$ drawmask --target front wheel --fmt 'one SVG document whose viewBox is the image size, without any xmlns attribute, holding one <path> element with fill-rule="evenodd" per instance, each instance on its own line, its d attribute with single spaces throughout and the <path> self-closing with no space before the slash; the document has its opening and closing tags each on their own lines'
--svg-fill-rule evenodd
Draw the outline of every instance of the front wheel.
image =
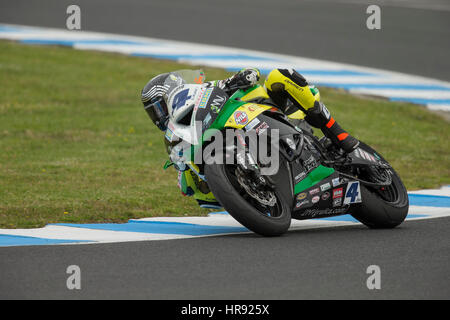
<svg viewBox="0 0 450 320">
<path fill-rule="evenodd" d="M 407 191 L 399 176 L 391 167 L 388 172 L 392 180 L 391 184 L 387 186 L 379 187 L 366 186 L 361 183 L 361 189 L 363 202 L 352 207 L 349 213 L 355 218 L 370 228 L 393 228 L 401 224 L 405 219 L 408 213 L 409 205 L 409 201 Z M 360 176 L 363 180 L 376 182 L 377 176 L 373 171 L 368 171 Z M 360 148 L 372 154 L 377 153 L 371 147 L 361 142 Z M 387 163 L 387 161 L 378 154 L 381 159 Z"/>
<path fill-rule="evenodd" d="M 265 236 L 277 236 L 281 235 L 287 231 L 291 222 L 291 214 L 288 206 L 282 199 L 276 190 L 263 192 L 260 190 L 253 190 L 250 183 L 247 185 L 240 173 L 238 167 L 234 165 L 218 164 L 209 164 L 205 166 L 205 176 L 209 187 L 216 198 L 229 213 L 239 222 L 247 228 L 256 233 Z"/>
</svg>

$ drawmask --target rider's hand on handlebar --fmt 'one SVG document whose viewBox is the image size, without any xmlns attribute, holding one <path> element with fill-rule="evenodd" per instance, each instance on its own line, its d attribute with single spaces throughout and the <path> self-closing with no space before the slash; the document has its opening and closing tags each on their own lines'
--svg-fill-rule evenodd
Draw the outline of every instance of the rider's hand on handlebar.
<svg viewBox="0 0 450 320">
<path fill-rule="evenodd" d="M 260 78 L 260 73 L 258 69 L 243 69 L 227 80 L 226 87 L 231 90 L 238 89 L 242 88 L 243 89 L 256 85 Z"/>
</svg>

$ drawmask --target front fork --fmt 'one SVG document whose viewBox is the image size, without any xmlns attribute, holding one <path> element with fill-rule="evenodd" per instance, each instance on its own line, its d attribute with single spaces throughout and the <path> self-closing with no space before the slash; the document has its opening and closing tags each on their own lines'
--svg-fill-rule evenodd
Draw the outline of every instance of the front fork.
<svg viewBox="0 0 450 320">
<path fill-rule="evenodd" d="M 256 161 L 250 152 L 245 152 L 242 157 L 242 153 L 238 153 L 236 159 L 237 157 L 238 172 L 245 175 L 250 177 L 253 183 L 256 188 L 261 188 L 273 190 L 273 184 L 271 180 L 270 181 L 270 176 L 263 176 L 259 167 Z"/>
</svg>

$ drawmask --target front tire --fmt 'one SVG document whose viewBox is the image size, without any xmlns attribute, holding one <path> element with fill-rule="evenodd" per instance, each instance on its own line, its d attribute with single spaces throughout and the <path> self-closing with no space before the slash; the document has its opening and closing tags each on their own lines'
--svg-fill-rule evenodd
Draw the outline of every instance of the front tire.
<svg viewBox="0 0 450 320">
<path fill-rule="evenodd" d="M 267 209 L 254 203 L 255 200 L 250 197 L 243 188 L 239 188 L 239 185 L 233 176 L 233 166 L 224 164 L 214 164 L 205 165 L 205 176 L 209 187 L 216 198 L 229 213 L 239 222 L 247 228 L 254 232 L 263 236 L 279 236 L 285 233 L 289 229 L 291 221 L 290 209 L 275 190 L 275 195 L 277 199 L 275 206 Z"/>
</svg>

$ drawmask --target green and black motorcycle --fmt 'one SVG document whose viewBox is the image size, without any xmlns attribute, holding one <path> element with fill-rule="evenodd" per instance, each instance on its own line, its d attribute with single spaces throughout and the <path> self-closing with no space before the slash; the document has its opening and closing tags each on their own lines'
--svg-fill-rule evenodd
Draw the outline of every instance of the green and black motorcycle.
<svg viewBox="0 0 450 320">
<path fill-rule="evenodd" d="M 354 152 L 347 154 L 336 148 L 325 138 L 320 139 L 295 123 L 303 116 L 298 112 L 288 117 L 271 104 L 265 89 L 258 85 L 246 90 L 238 90 L 230 97 L 220 88 L 203 84 L 201 71 L 173 71 L 174 77 L 182 77 L 184 81 L 171 90 L 167 99 L 170 119 L 165 138 L 172 161 L 193 171 L 202 183 L 206 183 L 213 195 L 231 216 L 253 232 L 266 236 L 279 236 L 287 231 L 293 218 L 301 220 L 349 214 L 370 228 L 393 228 L 402 223 L 407 215 L 409 206 L 407 191 L 397 173 L 381 155 L 362 141 Z M 223 161 L 213 161 L 203 154 L 202 161 L 195 161 L 213 142 L 211 135 L 233 129 L 236 139 L 225 139 L 220 148 L 213 148 L 212 156 Z M 271 157 L 277 159 L 277 169 L 267 174 L 267 163 L 263 163 L 258 148 L 249 148 L 253 138 L 254 145 L 261 147 L 261 141 L 267 141 L 266 150 Z M 278 140 L 273 143 L 274 131 Z M 181 141 L 186 146 L 180 149 Z M 189 157 L 179 157 L 183 153 Z M 179 155 L 176 161 L 173 154 Z"/>
</svg>

